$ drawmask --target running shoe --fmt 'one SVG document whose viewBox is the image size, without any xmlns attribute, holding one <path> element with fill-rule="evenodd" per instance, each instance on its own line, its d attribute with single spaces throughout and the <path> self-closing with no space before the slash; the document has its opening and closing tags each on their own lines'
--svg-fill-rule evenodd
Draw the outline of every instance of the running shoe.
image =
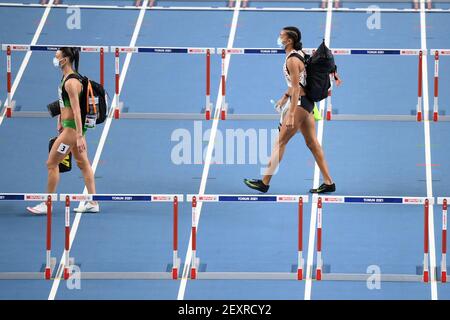
<svg viewBox="0 0 450 320">
<path fill-rule="evenodd" d="M 90 202 L 86 202 L 85 205 L 80 206 L 79 208 L 75 208 L 74 211 L 78 213 L 98 213 L 99 211 L 99 203 L 93 204 Z"/>
<path fill-rule="evenodd" d="M 330 185 L 323 183 L 322 184 L 319 188 L 315 189 L 310 189 L 309 193 L 326 193 L 335 192 L 336 188 L 334 183 Z"/>
<path fill-rule="evenodd" d="M 46 202 L 42 202 L 37 205 L 33 207 L 27 207 L 26 209 L 31 213 L 34 215 L 46 215 L 47 213 L 47 206 Z"/>
<path fill-rule="evenodd" d="M 265 193 L 269 190 L 269 185 L 264 184 L 262 181 L 263 180 L 251 179 L 244 179 L 244 182 L 249 188 Z"/>
</svg>

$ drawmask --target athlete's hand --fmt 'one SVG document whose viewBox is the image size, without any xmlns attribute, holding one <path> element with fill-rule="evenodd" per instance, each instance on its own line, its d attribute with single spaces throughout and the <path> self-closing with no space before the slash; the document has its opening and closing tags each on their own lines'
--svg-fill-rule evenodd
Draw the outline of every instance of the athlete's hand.
<svg viewBox="0 0 450 320">
<path fill-rule="evenodd" d="M 288 112 L 286 116 L 287 116 L 286 121 L 286 125 L 287 129 L 293 129 L 294 127 L 294 113 L 290 112 Z"/>
<path fill-rule="evenodd" d="M 337 72 L 336 72 L 334 73 L 333 74 L 333 75 L 336 86 L 340 86 L 342 84 L 342 80 L 339 76 Z"/>
<path fill-rule="evenodd" d="M 86 150 L 86 146 L 85 141 L 83 138 L 84 137 L 78 137 L 77 140 L 77 147 L 78 151 L 80 154 L 84 152 Z"/>
</svg>

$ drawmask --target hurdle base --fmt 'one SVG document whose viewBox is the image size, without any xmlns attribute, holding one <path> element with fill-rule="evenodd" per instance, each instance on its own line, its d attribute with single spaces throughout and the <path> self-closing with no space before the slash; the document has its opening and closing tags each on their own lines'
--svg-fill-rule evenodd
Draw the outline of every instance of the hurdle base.
<svg viewBox="0 0 450 320">
<path fill-rule="evenodd" d="M 334 273 L 326 273 L 322 272 L 321 277 L 321 281 L 373 281 L 376 275 L 372 274 L 366 274 Z M 423 282 L 423 275 L 405 274 L 380 274 L 378 279 L 382 282 Z"/>
<path fill-rule="evenodd" d="M 172 272 L 79 272 L 81 273 L 71 275 L 69 279 L 75 276 L 81 280 L 172 280 Z"/>
<path fill-rule="evenodd" d="M 124 106 L 123 102 L 119 102 L 119 105 L 114 108 L 113 109 L 113 115 L 114 119 L 120 119 L 124 108 Z"/>
<path fill-rule="evenodd" d="M 227 119 L 228 107 L 228 103 L 224 102 L 226 103 L 223 103 L 220 110 L 221 112 L 220 117 L 221 115 L 221 120 L 225 120 Z"/>
<path fill-rule="evenodd" d="M 45 272 L 0 272 L 0 280 L 45 280 Z"/>
<path fill-rule="evenodd" d="M 55 257 L 51 257 L 50 262 L 50 273 L 47 272 L 47 269 L 45 264 L 42 265 L 39 272 L 0 272 L 0 280 L 49 280 L 53 274 L 56 267 L 56 259 Z M 50 274 L 50 277 L 48 277 L 48 274 Z"/>
<path fill-rule="evenodd" d="M 180 258 L 177 258 L 176 264 L 174 265 L 171 263 L 167 264 L 166 272 L 171 273 L 172 275 L 172 279 L 175 280 L 179 279 L 180 275 L 180 270 L 183 270 L 184 266 L 184 264 L 182 264 Z"/>
<path fill-rule="evenodd" d="M 203 280 L 293 280 L 298 281 L 297 276 L 298 278 L 297 272 L 292 273 L 286 272 L 196 272 L 196 279 Z"/>
<path fill-rule="evenodd" d="M 4 113 L 7 118 L 11 118 L 14 112 L 16 106 L 16 102 L 17 101 L 13 100 L 11 101 L 11 105 L 7 106 L 9 105 L 4 106 L 4 108 L 2 108 L 2 114 Z M 1 101 L 0 104 L 1 106 Z"/>
</svg>

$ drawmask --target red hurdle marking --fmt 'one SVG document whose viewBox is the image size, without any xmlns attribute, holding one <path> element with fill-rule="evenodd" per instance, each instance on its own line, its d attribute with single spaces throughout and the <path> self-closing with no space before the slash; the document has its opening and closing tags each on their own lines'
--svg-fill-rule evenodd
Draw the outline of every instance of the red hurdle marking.
<svg viewBox="0 0 450 320">
<path fill-rule="evenodd" d="M 321 9 L 325 9 L 327 5 L 327 0 L 322 0 L 321 3 Z"/>
<path fill-rule="evenodd" d="M 50 195 L 47 198 L 47 203 L 46 201 L 47 209 L 47 227 L 46 248 L 46 260 L 45 277 L 46 281 L 51 279 L 51 249 L 52 227 L 52 199 Z"/>
<path fill-rule="evenodd" d="M 298 262 L 297 279 L 302 281 L 303 277 L 303 257 L 302 253 L 303 249 L 303 197 L 299 197 L 298 208 Z"/>
<path fill-rule="evenodd" d="M 421 50 L 419 53 L 418 78 L 418 95 L 417 114 L 417 121 L 419 121 L 419 123 L 422 119 L 422 67 L 423 53 Z"/>
<path fill-rule="evenodd" d="M 11 96 L 11 47 L 7 45 L 7 96 L 6 113 L 6 117 L 9 118 L 12 116 Z"/>
<path fill-rule="evenodd" d="M 104 49 L 102 46 L 100 49 L 100 83 L 103 87 L 104 85 Z"/>
<path fill-rule="evenodd" d="M 316 280 L 320 281 L 322 278 L 322 199 L 320 196 L 318 199 L 317 224 L 317 259 L 316 276 Z"/>
<path fill-rule="evenodd" d="M 176 196 L 174 197 L 173 206 L 173 260 L 172 277 L 174 280 L 178 279 L 178 258 L 177 254 L 178 250 L 178 197 Z"/>
<path fill-rule="evenodd" d="M 439 63 L 439 53 L 436 49 L 435 54 L 435 61 L 434 80 L 434 106 L 433 121 L 438 121 L 438 83 Z"/>
<path fill-rule="evenodd" d="M 328 100 L 326 116 L 327 121 L 329 121 L 331 120 L 332 110 L 332 101 L 331 103 L 332 92 L 331 87 L 328 92 Z"/>
<path fill-rule="evenodd" d="M 248 6 L 248 2 L 250 1 L 246 0 L 243 0 L 242 4 L 242 8 L 247 8 Z"/>
<path fill-rule="evenodd" d="M 119 57 L 120 53 L 119 52 L 119 48 L 116 48 L 115 53 L 115 88 L 116 100 L 116 104 L 114 112 L 114 117 L 115 119 L 119 119 L 120 115 L 119 104 L 119 91 L 120 70 L 120 64 Z"/>
<path fill-rule="evenodd" d="M 70 199 L 68 195 L 67 194 L 65 201 L 65 257 L 64 276 L 64 280 L 68 280 L 70 276 L 69 268 L 70 266 L 69 254 L 70 252 Z"/>
<path fill-rule="evenodd" d="M 446 284 L 447 280 L 446 259 L 447 243 L 447 199 L 444 199 L 443 202 L 442 224 L 442 246 L 441 277 L 441 282 Z"/>
<path fill-rule="evenodd" d="M 337 9 L 340 7 L 340 1 L 339 0 L 335 0 L 334 4 L 334 8 Z"/>
<path fill-rule="evenodd" d="M 229 0 L 228 3 L 228 7 L 231 8 L 235 6 L 235 2 L 237 1 L 233 0 Z"/>
<path fill-rule="evenodd" d="M 432 9 L 432 1 L 431 0 L 427 0 L 427 9 Z"/>
<path fill-rule="evenodd" d="M 197 207 L 196 197 L 194 196 L 192 200 L 192 256 L 191 275 L 191 279 L 196 279 L 197 273 L 197 267 L 196 248 L 196 233 L 197 229 L 196 212 L 196 205 Z"/>
<path fill-rule="evenodd" d="M 225 64 L 226 52 L 224 48 L 222 51 L 222 77 L 221 75 L 222 83 L 222 101 L 221 116 L 221 120 L 226 120 L 226 111 L 227 113 L 226 106 L 226 99 L 225 101 L 226 93 L 226 85 L 225 68 Z"/>
<path fill-rule="evenodd" d="M 207 49 L 206 58 L 206 101 L 205 114 L 206 120 L 210 120 L 211 118 L 211 111 L 210 88 L 211 90 L 210 81 L 210 72 L 211 58 L 211 54 L 210 49 Z"/>
<path fill-rule="evenodd" d="M 428 283 L 429 279 L 428 259 L 429 249 L 429 235 L 428 231 L 429 223 L 428 224 L 429 216 L 429 200 L 427 199 L 425 200 L 424 211 L 424 253 L 423 274 L 423 281 Z"/>
<path fill-rule="evenodd" d="M 413 8 L 417 10 L 419 9 L 419 0 L 413 0 Z"/>
</svg>

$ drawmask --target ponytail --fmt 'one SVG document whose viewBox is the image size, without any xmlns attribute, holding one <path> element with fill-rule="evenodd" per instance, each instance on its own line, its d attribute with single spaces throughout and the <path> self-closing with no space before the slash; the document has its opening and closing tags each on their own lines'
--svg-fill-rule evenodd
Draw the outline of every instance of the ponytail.
<svg viewBox="0 0 450 320">
<path fill-rule="evenodd" d="M 76 48 L 71 49 L 73 50 L 74 68 L 77 73 L 78 73 L 79 61 L 79 50 L 80 49 Z"/>
</svg>

